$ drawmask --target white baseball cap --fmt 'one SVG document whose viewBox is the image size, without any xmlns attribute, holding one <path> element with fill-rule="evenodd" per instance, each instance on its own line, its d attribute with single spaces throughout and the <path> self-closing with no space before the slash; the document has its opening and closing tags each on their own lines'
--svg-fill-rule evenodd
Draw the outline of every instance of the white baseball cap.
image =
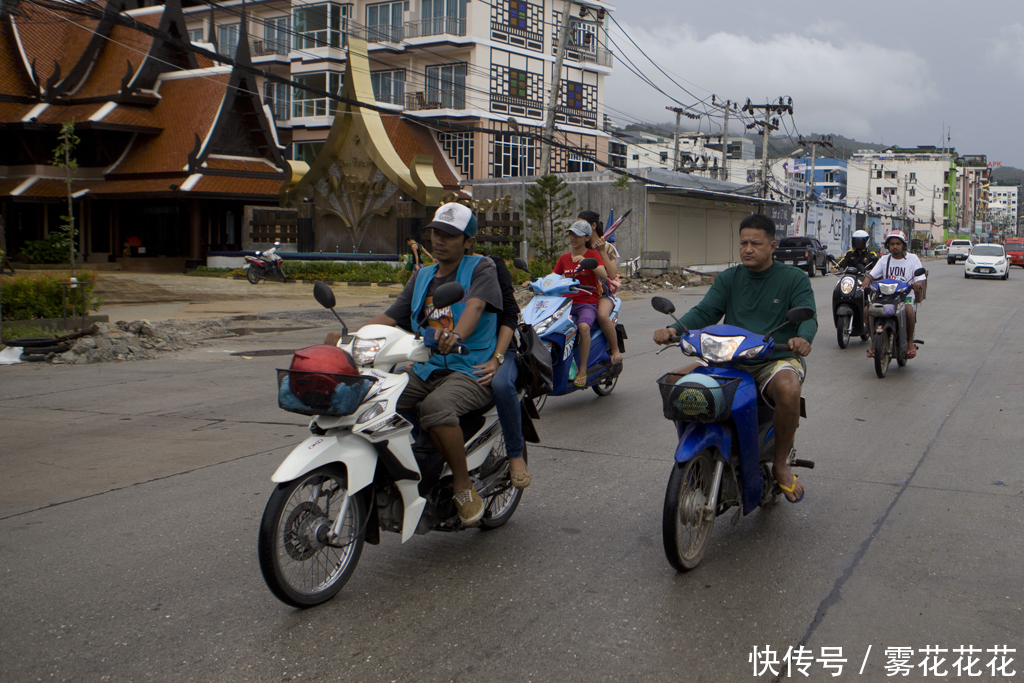
<svg viewBox="0 0 1024 683">
<path fill-rule="evenodd" d="M 478 221 L 472 210 L 467 206 L 455 202 L 441 205 L 436 212 L 433 221 L 426 228 L 439 230 L 449 235 L 464 235 L 468 237 L 474 236 L 478 227 Z"/>
</svg>

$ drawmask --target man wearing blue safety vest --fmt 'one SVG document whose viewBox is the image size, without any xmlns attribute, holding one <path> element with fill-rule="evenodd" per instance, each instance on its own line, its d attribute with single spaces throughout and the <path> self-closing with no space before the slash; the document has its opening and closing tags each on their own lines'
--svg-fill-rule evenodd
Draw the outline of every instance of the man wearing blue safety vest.
<svg viewBox="0 0 1024 683">
<path fill-rule="evenodd" d="M 413 330 L 423 326 L 422 311 L 429 311 L 426 323 L 434 329 L 439 351 L 427 363 L 414 363 L 408 369 L 409 383 L 398 402 L 398 413 L 406 413 L 418 408 L 421 427 L 427 430 L 453 473 L 454 501 L 463 524 L 477 524 L 484 515 L 484 506 L 469 477 L 459 417 L 491 402 L 491 388 L 481 384 L 473 368 L 487 362 L 494 354 L 497 335 L 497 312 L 502 311 L 502 295 L 494 263 L 487 257 L 465 255 L 467 243 L 475 238 L 477 219 L 469 207 L 455 203 L 440 206 L 428 227 L 436 264 L 421 269 L 413 275 L 393 305 L 384 313 L 373 318 L 368 324 L 396 325 Z M 434 310 L 431 305 L 435 288 L 449 282 L 459 282 L 467 292 L 464 299 L 448 308 Z M 444 355 L 460 342 L 469 349 L 468 355 Z"/>
</svg>

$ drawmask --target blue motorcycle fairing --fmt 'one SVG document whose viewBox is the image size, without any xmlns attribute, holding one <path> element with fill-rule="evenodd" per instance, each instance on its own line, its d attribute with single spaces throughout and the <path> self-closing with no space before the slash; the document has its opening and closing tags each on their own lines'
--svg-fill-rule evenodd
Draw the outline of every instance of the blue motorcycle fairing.
<svg viewBox="0 0 1024 683">
<path fill-rule="evenodd" d="M 900 294 L 904 294 L 912 287 L 911 283 L 904 282 L 900 280 L 892 279 L 883 279 L 871 282 L 869 286 L 870 290 L 880 293 L 879 285 L 883 283 L 888 284 L 896 284 L 897 287 L 893 295 L 882 295 L 885 296 L 895 296 Z"/>
<path fill-rule="evenodd" d="M 691 331 L 680 337 L 680 348 L 686 353 L 683 343 L 685 341 L 692 345 L 699 353 L 701 349 L 700 340 L 702 334 L 717 336 L 740 336 L 745 338 L 734 355 L 735 357 L 745 351 L 764 345 L 763 349 L 754 357 L 747 360 L 770 360 L 774 353 L 774 339 L 770 338 L 766 343 L 760 335 L 754 335 L 742 328 L 723 324 L 718 324 Z M 729 360 L 724 363 L 734 363 L 739 361 Z M 711 363 L 707 358 L 702 360 Z M 716 364 L 719 368 L 722 364 Z"/>
</svg>

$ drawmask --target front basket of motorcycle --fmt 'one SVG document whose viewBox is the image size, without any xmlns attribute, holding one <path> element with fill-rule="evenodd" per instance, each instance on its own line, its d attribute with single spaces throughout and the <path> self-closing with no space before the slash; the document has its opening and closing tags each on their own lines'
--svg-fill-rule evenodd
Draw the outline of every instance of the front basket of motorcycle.
<svg viewBox="0 0 1024 683">
<path fill-rule="evenodd" d="M 702 375 L 683 375 L 676 373 L 667 373 L 657 380 L 663 403 L 664 418 L 678 422 L 718 422 L 726 420 L 730 416 L 733 399 L 740 383 L 740 379 Z"/>
<path fill-rule="evenodd" d="M 353 414 L 365 399 L 376 379 L 362 375 L 348 375 L 292 370 L 278 369 L 278 399 L 279 407 L 290 412 L 306 415 L 317 415 L 341 417 Z"/>
</svg>

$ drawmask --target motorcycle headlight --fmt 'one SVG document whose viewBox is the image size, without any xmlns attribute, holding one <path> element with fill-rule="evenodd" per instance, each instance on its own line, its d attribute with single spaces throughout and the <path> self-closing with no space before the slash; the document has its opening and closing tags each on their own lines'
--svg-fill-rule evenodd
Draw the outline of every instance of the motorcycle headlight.
<svg viewBox="0 0 1024 683">
<path fill-rule="evenodd" d="M 840 291 L 844 294 L 850 294 L 853 290 L 856 283 L 853 277 L 845 277 L 840 280 Z"/>
<path fill-rule="evenodd" d="M 363 412 L 358 418 L 356 422 L 359 425 L 364 424 L 384 413 L 387 405 L 387 401 L 380 401 L 375 403 Z"/>
<path fill-rule="evenodd" d="M 376 356 L 382 348 L 386 340 L 382 338 L 374 339 L 362 339 L 356 338 L 352 345 L 352 354 L 355 361 L 360 365 L 371 365 L 374 363 Z"/>
<path fill-rule="evenodd" d="M 701 353 L 702 357 L 711 362 L 726 362 L 732 359 L 737 350 L 745 338 L 740 336 L 721 337 L 707 334 L 701 336 Z"/>
<path fill-rule="evenodd" d="M 690 342 L 685 339 L 681 339 L 681 349 L 685 355 L 696 356 L 697 354 L 697 350 Z"/>
<path fill-rule="evenodd" d="M 556 323 L 562 318 L 566 311 L 570 310 L 570 306 L 562 305 L 557 311 L 547 318 L 536 325 L 535 330 L 539 336 L 543 336 Z"/>
<path fill-rule="evenodd" d="M 894 294 L 898 286 L 898 283 L 880 283 L 878 286 L 879 290 L 883 295 L 890 296 Z"/>
<path fill-rule="evenodd" d="M 761 345 L 755 347 L 742 352 L 738 356 L 739 358 L 748 359 L 752 359 L 757 358 L 764 349 L 766 345 Z"/>
</svg>

